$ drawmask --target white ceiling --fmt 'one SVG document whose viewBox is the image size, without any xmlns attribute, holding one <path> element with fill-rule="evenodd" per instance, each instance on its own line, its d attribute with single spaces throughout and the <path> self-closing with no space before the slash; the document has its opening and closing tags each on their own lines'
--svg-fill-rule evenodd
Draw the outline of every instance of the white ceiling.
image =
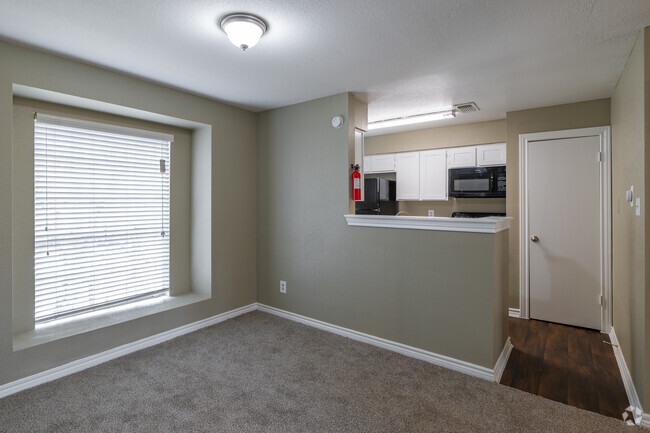
<svg viewBox="0 0 650 433">
<path fill-rule="evenodd" d="M 447 109 L 454 103 L 475 101 L 482 111 L 435 123 L 441 125 L 504 118 L 507 111 L 610 97 L 640 29 L 650 24 L 650 0 L 312 0 L 183 0 L 0 0 L 0 37 L 22 42 L 257 111 L 350 91 L 369 103 L 370 121 Z M 244 53 L 232 45 L 216 24 L 226 13 L 249 12 L 262 17 L 270 28 L 258 45 Z"/>
</svg>

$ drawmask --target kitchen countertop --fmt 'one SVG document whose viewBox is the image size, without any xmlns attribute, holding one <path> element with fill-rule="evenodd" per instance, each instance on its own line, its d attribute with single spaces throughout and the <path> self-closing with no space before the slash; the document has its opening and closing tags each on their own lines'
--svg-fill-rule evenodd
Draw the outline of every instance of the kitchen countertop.
<svg viewBox="0 0 650 433">
<path fill-rule="evenodd" d="M 405 229 L 444 231 L 470 232 L 475 233 L 497 233 L 509 229 L 511 217 L 460 218 L 412 216 L 376 215 L 360 215 L 349 214 L 344 215 L 349 226 L 375 227 Z"/>
</svg>

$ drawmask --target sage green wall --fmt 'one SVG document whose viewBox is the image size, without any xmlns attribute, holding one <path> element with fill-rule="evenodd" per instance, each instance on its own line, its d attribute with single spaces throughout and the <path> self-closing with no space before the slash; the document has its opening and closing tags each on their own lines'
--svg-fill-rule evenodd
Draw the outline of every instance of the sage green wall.
<svg viewBox="0 0 650 433">
<path fill-rule="evenodd" d="M 650 297 L 647 293 L 650 282 L 650 254 L 647 253 L 650 249 L 650 217 L 649 218 L 650 209 L 645 202 L 645 197 L 642 197 L 642 213 L 644 217 L 645 245 L 644 251 L 645 255 L 645 332 L 644 339 L 645 343 L 645 366 L 644 371 L 645 377 L 644 392 L 642 392 L 642 403 L 650 401 L 650 344 L 647 343 L 647 336 L 650 335 L 650 315 L 646 312 L 650 311 Z M 644 39 L 644 105 L 643 109 L 644 115 L 644 136 L 645 140 L 644 153 L 644 157 L 645 191 L 650 190 L 650 152 L 646 151 L 647 147 L 650 142 L 650 27 L 646 27 L 642 32 Z"/>
<path fill-rule="evenodd" d="M 0 230 L 0 385 L 56 366 L 251 303 L 256 302 L 256 125 L 257 115 L 234 107 L 68 59 L 0 41 Z M 195 304 L 13 352 L 12 317 L 12 194 L 21 190 L 12 181 L 12 170 L 23 170 L 24 166 L 12 166 L 13 149 L 12 138 L 13 83 L 138 109 L 212 125 L 212 249 L 211 253 L 212 279 L 212 299 Z"/>
<path fill-rule="evenodd" d="M 505 142 L 506 126 L 506 120 L 497 120 L 493 121 L 471 123 L 442 127 L 366 137 L 365 142 L 365 154 L 374 154 L 411 151 L 484 144 Z"/>
<path fill-rule="evenodd" d="M 497 236 L 487 234 L 356 227 L 348 227 L 344 217 L 348 210 L 348 128 L 333 129 L 329 121 L 335 114 L 343 114 L 347 121 L 348 93 L 330 97 L 260 113 L 258 128 L 258 299 L 261 303 L 355 330 L 491 368 L 503 345 L 504 314 L 499 300 L 495 300 L 495 263 L 493 258 Z M 279 293 L 279 280 L 287 280 L 287 294 Z M 504 297 L 508 288 L 498 287 Z"/>
<path fill-rule="evenodd" d="M 643 399 L 645 368 L 645 244 L 645 215 L 635 216 L 635 209 L 625 202 L 625 191 L 634 185 L 635 195 L 645 201 L 644 172 L 645 139 L 644 132 L 644 37 L 642 31 L 637 40 L 614 92 L 611 102 L 612 146 L 612 238 L 613 322 L 615 331 L 639 396 Z"/>
<path fill-rule="evenodd" d="M 519 184 L 519 135 L 521 134 L 602 126 L 610 126 L 610 98 L 512 112 L 508 112 L 506 118 L 507 168 L 507 195 L 506 199 L 507 215 L 512 218 L 509 238 L 510 300 L 509 304 L 511 308 L 519 308 Z"/>
<path fill-rule="evenodd" d="M 509 276 L 508 267 L 508 243 L 509 231 L 503 231 L 495 234 L 493 249 L 493 311 L 494 317 L 498 319 L 493 321 L 494 331 L 493 352 L 497 356 L 494 360 L 495 363 L 504 345 L 509 336 L 508 280 Z"/>
</svg>

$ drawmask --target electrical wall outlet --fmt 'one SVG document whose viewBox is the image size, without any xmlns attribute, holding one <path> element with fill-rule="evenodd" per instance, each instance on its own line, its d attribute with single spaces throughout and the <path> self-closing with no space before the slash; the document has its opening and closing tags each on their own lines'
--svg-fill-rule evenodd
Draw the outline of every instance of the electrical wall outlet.
<svg viewBox="0 0 650 433">
<path fill-rule="evenodd" d="M 280 292 L 282 293 L 286 293 L 287 288 L 287 284 L 286 281 L 280 281 Z"/>
<path fill-rule="evenodd" d="M 428 216 L 430 217 L 434 217 L 435 215 L 435 214 L 434 210 L 430 210 L 432 209 L 428 210 Z"/>
</svg>

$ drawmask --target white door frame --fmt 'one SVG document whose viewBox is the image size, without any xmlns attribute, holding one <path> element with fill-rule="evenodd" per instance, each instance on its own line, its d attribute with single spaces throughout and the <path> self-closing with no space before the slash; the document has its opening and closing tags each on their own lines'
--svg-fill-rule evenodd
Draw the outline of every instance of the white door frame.
<svg viewBox="0 0 650 433">
<path fill-rule="evenodd" d="M 600 196 L 601 200 L 600 219 L 601 255 L 601 332 L 609 333 L 612 325 L 612 293 L 611 270 L 611 136 L 611 126 L 525 134 L 520 134 L 519 139 L 519 205 L 520 269 L 520 318 L 529 319 L 529 306 L 530 292 L 528 239 L 530 235 L 529 231 L 528 210 L 528 150 L 530 142 L 559 139 L 598 136 L 600 140 L 601 163 L 600 170 Z"/>
</svg>

